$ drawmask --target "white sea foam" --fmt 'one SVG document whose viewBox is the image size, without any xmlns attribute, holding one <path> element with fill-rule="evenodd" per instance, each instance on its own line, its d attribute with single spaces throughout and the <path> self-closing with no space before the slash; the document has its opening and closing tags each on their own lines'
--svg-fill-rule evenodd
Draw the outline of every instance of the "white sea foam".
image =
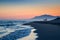
<svg viewBox="0 0 60 40">
<path fill-rule="evenodd" d="M 30 35 L 27 36 L 22 38 L 16 39 L 19 40 L 34 40 L 39 36 L 35 36 L 38 34 L 33 32 L 37 29 L 32 29 Z"/>
<path fill-rule="evenodd" d="M 10 27 L 5 29 L 5 30 L 4 27 L 0 27 L 0 32 L 5 32 L 6 33 L 0 34 L 0 38 L 2 38 L 3 36 L 5 36 L 11 33 L 11 32 L 15 32 L 16 30 L 23 30 L 27 28 L 31 28 L 30 26 L 25 26 L 25 25 L 16 25 L 16 26 L 10 28 Z M 19 27 L 18 26 L 19 26 Z M 18 28 L 17 28 L 18 27 Z"/>
<path fill-rule="evenodd" d="M 6 31 L 4 27 L 0 27 L 0 32 L 5 32 Z"/>
</svg>

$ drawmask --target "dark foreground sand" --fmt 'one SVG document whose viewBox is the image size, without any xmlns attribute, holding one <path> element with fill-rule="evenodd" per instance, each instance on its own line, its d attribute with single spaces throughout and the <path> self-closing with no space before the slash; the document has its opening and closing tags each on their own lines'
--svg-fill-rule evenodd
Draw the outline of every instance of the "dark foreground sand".
<svg viewBox="0 0 60 40">
<path fill-rule="evenodd" d="M 39 23 L 31 23 L 33 24 L 28 24 L 30 25 L 36 29 L 38 29 L 34 32 L 37 33 L 38 38 L 35 40 L 60 40 L 60 26 L 58 25 L 49 24 L 45 24 L 41 23 L 43 24 Z M 27 25 L 27 24 L 26 23 L 26 25 Z"/>
</svg>

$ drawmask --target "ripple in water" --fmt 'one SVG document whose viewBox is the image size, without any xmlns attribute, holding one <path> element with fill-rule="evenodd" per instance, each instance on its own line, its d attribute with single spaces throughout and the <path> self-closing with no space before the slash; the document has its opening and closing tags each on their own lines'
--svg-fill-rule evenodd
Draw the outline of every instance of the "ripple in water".
<svg viewBox="0 0 60 40">
<path fill-rule="evenodd" d="M 12 26 L 8 28 L 2 27 L 0 27 L 0 40 L 25 40 L 23 39 L 30 40 L 35 40 L 36 36 L 37 38 L 36 33 L 33 32 L 35 29 L 32 30 L 32 27 L 23 25 L 15 25 L 17 26 Z M 1 32 L 1 30 L 2 30 L 2 31 Z"/>
</svg>

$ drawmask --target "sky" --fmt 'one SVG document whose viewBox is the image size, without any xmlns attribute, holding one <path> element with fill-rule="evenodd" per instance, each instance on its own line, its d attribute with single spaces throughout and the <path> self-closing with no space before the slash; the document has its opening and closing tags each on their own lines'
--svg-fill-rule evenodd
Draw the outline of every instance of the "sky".
<svg viewBox="0 0 60 40">
<path fill-rule="evenodd" d="M 39 16 L 42 15 L 47 14 L 55 16 L 60 16 L 60 0 L 0 0 L 0 19 L 27 19 L 31 18 L 35 16 Z"/>
</svg>

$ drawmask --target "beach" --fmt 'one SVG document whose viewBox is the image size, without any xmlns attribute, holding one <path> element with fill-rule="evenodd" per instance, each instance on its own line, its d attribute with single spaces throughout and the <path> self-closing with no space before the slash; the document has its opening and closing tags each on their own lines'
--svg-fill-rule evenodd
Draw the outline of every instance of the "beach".
<svg viewBox="0 0 60 40">
<path fill-rule="evenodd" d="M 37 33 L 38 38 L 34 39 L 37 40 L 60 40 L 60 26 L 58 25 L 49 24 L 41 23 L 29 23 L 31 24 L 27 24 L 25 25 L 30 25 L 36 29 L 35 33 Z"/>
<path fill-rule="evenodd" d="M 33 32 L 37 29 L 32 29 L 30 35 L 27 36 L 16 40 L 34 40 L 39 36 L 35 36 L 38 34 Z"/>
</svg>

